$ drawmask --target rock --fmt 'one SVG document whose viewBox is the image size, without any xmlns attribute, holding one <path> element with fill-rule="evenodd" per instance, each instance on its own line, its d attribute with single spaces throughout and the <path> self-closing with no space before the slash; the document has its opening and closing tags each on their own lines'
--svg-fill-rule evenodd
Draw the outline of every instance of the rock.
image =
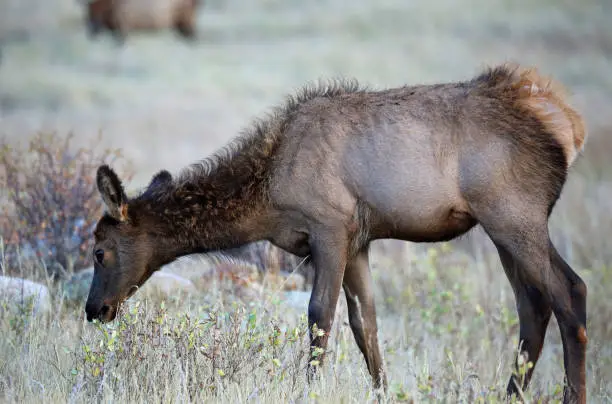
<svg viewBox="0 0 612 404">
<path fill-rule="evenodd" d="M 35 314 L 41 314 L 50 310 L 51 306 L 51 300 L 48 288 L 44 285 L 20 278 L 0 276 L 0 307 L 4 306 L 8 309 L 17 311 L 26 310 Z"/>
<path fill-rule="evenodd" d="M 167 297 L 179 292 L 188 293 L 193 293 L 197 291 L 194 283 L 190 280 L 169 272 L 157 271 L 151 277 L 143 286 L 139 292 L 145 294 L 154 294 L 156 293 L 164 295 Z"/>
<path fill-rule="evenodd" d="M 231 293 L 242 299 L 247 301 L 261 298 L 264 285 L 266 289 L 282 291 L 301 290 L 305 288 L 306 281 L 303 275 L 297 272 L 290 274 L 282 272 L 270 272 L 264 273 L 259 270 L 257 265 L 251 262 L 219 253 L 206 255 L 194 255 L 180 258 L 164 266 L 151 277 L 142 287 L 136 296 L 161 294 L 167 297 L 178 291 L 193 293 L 198 290 L 209 291 L 211 287 L 223 289 L 223 293 Z M 69 280 L 64 283 L 64 292 L 67 299 L 84 304 L 88 295 L 93 275 L 93 268 L 89 267 L 74 274 Z"/>
<path fill-rule="evenodd" d="M 193 255 L 191 256 L 182 257 L 162 267 L 159 272 L 174 274 L 191 281 L 197 284 L 202 279 L 210 276 L 214 273 L 216 264 L 209 258 L 203 255 Z"/>
<path fill-rule="evenodd" d="M 66 281 L 63 284 L 63 291 L 67 300 L 84 303 L 87 299 L 93 276 L 93 268 L 89 268 L 77 272 Z"/>
<path fill-rule="evenodd" d="M 253 281 L 252 283 L 235 285 L 232 289 L 232 294 L 243 302 L 252 302 L 261 300 L 263 296 L 264 290 L 262 285 Z"/>
<path fill-rule="evenodd" d="M 168 297 L 178 292 L 191 293 L 197 291 L 194 283 L 190 280 L 173 273 L 160 270 L 154 273 L 141 288 L 137 295 L 143 295 Z M 63 290 L 67 299 L 84 304 L 87 298 L 93 277 L 93 268 L 89 267 L 76 273 L 68 280 L 64 284 Z"/>
<path fill-rule="evenodd" d="M 291 291 L 302 291 L 306 289 L 306 277 L 298 272 L 291 274 L 287 275 L 286 281 L 284 284 L 284 290 Z"/>
<path fill-rule="evenodd" d="M 257 264 L 247 260 L 231 256 L 222 252 L 205 255 L 197 255 L 181 258 L 163 267 L 159 273 L 172 273 L 190 279 L 200 291 L 209 293 L 213 287 L 214 292 L 227 297 L 231 296 L 245 302 L 259 301 L 267 292 L 301 290 L 306 289 L 306 280 L 304 276 L 297 272 L 290 274 L 284 272 L 262 271 Z"/>
<path fill-rule="evenodd" d="M 311 294 L 311 291 L 288 291 L 284 293 L 284 303 L 291 307 L 298 309 L 298 310 L 307 311 Z"/>
<path fill-rule="evenodd" d="M 305 277 L 301 274 L 297 272 L 290 274 L 282 272 L 275 274 L 269 274 L 268 277 L 272 279 L 270 282 L 272 287 L 278 290 L 289 291 L 303 291 L 306 286 L 306 281 Z"/>
</svg>

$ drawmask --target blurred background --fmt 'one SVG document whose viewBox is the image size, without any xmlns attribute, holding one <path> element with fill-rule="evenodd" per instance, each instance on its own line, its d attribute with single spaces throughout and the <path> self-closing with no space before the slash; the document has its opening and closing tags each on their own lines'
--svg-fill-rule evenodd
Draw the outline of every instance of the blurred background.
<svg viewBox="0 0 612 404">
<path fill-rule="evenodd" d="M 353 77 L 372 88 L 468 79 L 487 65 L 509 61 L 535 66 L 565 84 L 572 102 L 585 117 L 589 135 L 584 154 L 577 164 L 553 221 L 572 231 L 552 232 L 569 261 L 587 265 L 611 258 L 606 239 L 612 228 L 609 212 L 612 143 L 610 139 L 612 100 L 612 3 L 605 0 L 533 0 L 501 1 L 456 0 L 422 1 L 391 0 L 350 2 L 341 0 L 286 1 L 264 0 L 245 2 L 230 0 L 205 0 L 189 11 L 195 38 L 184 38 L 173 27 L 180 19 L 172 7 L 185 7 L 190 0 L 151 0 L 144 13 L 124 13 L 124 40 L 106 30 L 94 37 L 88 35 L 88 5 L 109 3 L 101 0 L 0 0 L 0 133 L 7 145 L 25 143 L 38 132 L 74 135 L 70 147 L 90 146 L 100 137 L 102 146 L 120 150 L 133 168 L 129 189 L 143 187 L 155 172 L 163 168 L 173 171 L 210 154 L 304 83 L 326 77 Z M 145 22 L 151 22 L 160 29 L 137 30 Z M 103 21 L 104 11 L 91 14 Z M 139 5 L 141 0 L 125 0 Z"/>
<path fill-rule="evenodd" d="M 569 88 L 575 105 L 585 114 L 593 140 L 608 128 L 612 85 L 611 64 L 612 33 L 609 27 L 612 3 L 605 0 L 556 0 L 480 1 L 364 0 L 360 1 L 328 0 L 297 1 L 291 0 L 204 0 L 196 11 L 197 40 L 185 41 L 171 28 L 148 32 L 129 32 L 123 46 L 118 46 L 110 34 L 102 33 L 92 41 L 87 38 L 85 18 L 87 0 L 0 0 L 0 111 L 1 133 L 16 141 L 40 130 L 64 132 L 73 131 L 80 143 L 86 144 L 101 132 L 106 145 L 122 148 L 135 165 L 134 187 L 143 185 L 158 168 L 177 170 L 187 163 L 203 157 L 224 144 L 251 121 L 305 82 L 331 76 L 349 76 L 373 87 L 465 79 L 478 72 L 484 65 L 511 60 L 538 66 L 544 73 L 553 75 Z M 598 147 L 588 144 L 587 152 Z"/>
<path fill-rule="evenodd" d="M 119 149 L 131 168 L 130 192 L 146 185 L 153 174 L 163 168 L 173 172 L 212 153 L 306 82 L 328 77 L 352 77 L 373 88 L 469 79 L 487 65 L 508 61 L 534 66 L 566 85 L 572 103 L 584 116 L 589 136 L 583 154 L 571 172 L 566 188 L 551 218 L 551 234 L 562 255 L 579 271 L 593 291 L 589 309 L 608 318 L 594 318 L 595 352 L 610 352 L 608 319 L 612 312 L 605 293 L 612 285 L 610 237 L 612 233 L 612 2 L 608 0 L 365 0 L 357 1 L 335 0 L 203 0 L 193 9 L 189 0 L 150 0 L 144 14 L 125 10 L 121 33 L 101 30 L 95 37 L 88 32 L 87 11 L 91 7 L 101 27 L 110 13 L 102 0 L 0 0 L 0 136 L 6 157 L 0 161 L 7 183 L 7 172 L 28 170 L 28 154 L 49 139 L 35 136 L 54 134 L 56 143 L 71 133 L 70 145 L 54 154 L 56 166 L 63 166 L 62 153 L 76 153 L 81 148 Z M 470 283 L 470 302 L 494 311 L 500 304 L 513 310 L 513 297 L 490 241 L 478 229 L 451 244 L 459 253 L 449 255 L 450 266 L 462 268 L 435 285 L 452 290 L 458 282 Z M 415 277 L 394 278 L 385 270 L 401 268 L 401 276 L 426 271 L 408 264 L 413 257 L 431 252 L 430 247 L 387 241 L 376 243 L 373 262 L 381 311 L 394 314 L 419 301 L 422 308 L 429 300 L 414 300 L 403 293 Z M 612 389 L 597 364 L 589 368 L 590 386 L 609 399 Z M 58 209 L 65 209 L 76 184 L 58 181 L 53 192 L 64 192 L 64 199 L 50 198 Z M 78 214 L 67 222 L 80 229 L 79 252 L 87 251 L 88 226 L 81 226 Z M 27 236 L 13 237 L 12 217 L 6 212 L 0 219 L 5 242 Z M 84 177 L 95 175 L 96 152 L 80 162 Z M 35 226 L 47 232 L 47 216 L 52 216 L 47 205 Z M 92 221 L 99 212 L 99 204 L 86 209 Z M 554 336 L 556 345 L 547 353 L 558 356 L 561 342 Z M 160 29 L 138 30 L 138 26 L 152 22 Z M 551 379 L 561 375 L 549 364 Z M 7 160 L 6 151 L 23 150 Z M 507 326 L 508 335 L 515 336 L 517 329 Z M 447 316 L 434 320 L 443 323 L 453 318 Z"/>
</svg>

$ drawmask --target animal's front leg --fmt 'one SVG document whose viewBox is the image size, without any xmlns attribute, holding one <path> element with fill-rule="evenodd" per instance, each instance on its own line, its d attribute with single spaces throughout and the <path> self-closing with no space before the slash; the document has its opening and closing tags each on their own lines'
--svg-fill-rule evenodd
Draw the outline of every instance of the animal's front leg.
<svg viewBox="0 0 612 404">
<path fill-rule="evenodd" d="M 315 270 L 315 277 L 308 309 L 308 319 L 311 342 L 311 356 L 308 367 L 308 379 L 310 382 L 316 371 L 316 367 L 323 364 L 330 330 L 332 326 L 338 299 L 341 290 L 348 252 L 348 243 L 346 233 L 341 231 L 335 231 L 331 229 L 327 229 L 313 235 L 310 240 L 312 259 Z"/>
</svg>

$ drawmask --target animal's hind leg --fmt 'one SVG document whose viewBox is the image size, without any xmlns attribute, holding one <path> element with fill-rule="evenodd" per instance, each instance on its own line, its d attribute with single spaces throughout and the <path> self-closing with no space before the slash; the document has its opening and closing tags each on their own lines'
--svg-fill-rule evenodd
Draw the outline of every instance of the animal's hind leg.
<svg viewBox="0 0 612 404">
<path fill-rule="evenodd" d="M 561 305 L 555 310 L 564 348 L 564 358 L 567 384 L 564 390 L 564 402 L 577 402 L 582 403 L 586 402 L 586 348 L 587 344 L 586 323 L 587 319 L 586 304 L 587 288 L 584 282 L 561 257 L 552 243 L 550 241 L 551 260 L 555 274 L 560 281 L 559 285 L 568 299 L 557 303 Z"/>
<path fill-rule="evenodd" d="M 365 359 L 369 372 L 373 379 L 375 388 L 387 388 L 387 381 L 384 371 L 378 342 L 376 312 L 370 270 L 368 262 L 368 249 L 366 248 L 349 260 L 345 271 L 343 285 L 347 301 L 349 322 L 356 341 Z"/>
<path fill-rule="evenodd" d="M 102 29 L 102 26 L 100 21 L 96 18 L 87 18 L 86 23 L 86 32 L 89 39 L 93 39 L 99 35 Z"/>
<path fill-rule="evenodd" d="M 121 47 L 125 45 L 126 39 L 126 33 L 123 31 L 119 29 L 114 29 L 112 30 L 112 34 L 116 46 Z"/>
<path fill-rule="evenodd" d="M 127 30 L 121 16 L 114 13 L 108 17 L 108 28 L 114 40 L 116 46 L 121 47 L 125 44 L 127 34 Z"/>
<path fill-rule="evenodd" d="M 529 209 L 522 209 L 526 202 L 505 195 L 503 206 L 497 205 L 493 207 L 483 204 L 474 207 L 474 212 L 480 212 L 479 221 L 496 245 L 503 247 L 517 264 L 515 276 L 525 285 L 533 286 L 549 302 L 559 323 L 564 346 L 564 361 L 567 383 L 564 393 L 564 403 L 586 403 L 585 370 L 586 330 L 586 288 L 580 279 L 558 255 L 551 243 L 548 232 L 548 217 L 546 209 L 538 209 L 538 203 L 531 203 Z"/>
<path fill-rule="evenodd" d="M 174 25 L 175 30 L 184 38 L 190 40 L 195 40 L 196 38 L 195 17 L 190 13 L 185 13 Z"/>
<path fill-rule="evenodd" d="M 519 335 L 519 343 L 520 351 L 517 356 L 516 373 L 511 376 L 507 389 L 508 396 L 514 395 L 527 388 L 539 357 L 542 349 L 547 328 L 552 312 L 548 301 L 537 288 L 524 282 L 520 277 L 522 270 L 518 267 L 518 263 L 508 251 L 499 244 L 497 247 L 502 264 L 514 291 L 519 319 L 520 330 Z M 525 366 L 529 361 L 534 366 L 523 368 L 526 372 L 521 375 L 518 359 L 523 358 Z"/>
</svg>

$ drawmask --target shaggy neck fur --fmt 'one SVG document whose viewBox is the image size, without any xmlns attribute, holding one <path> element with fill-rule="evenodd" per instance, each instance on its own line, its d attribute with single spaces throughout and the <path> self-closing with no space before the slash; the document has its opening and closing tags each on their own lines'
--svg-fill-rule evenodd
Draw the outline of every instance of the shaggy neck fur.
<svg viewBox="0 0 612 404">
<path fill-rule="evenodd" d="M 252 226 L 257 216 L 265 214 L 267 202 L 267 176 L 270 160 L 254 155 L 252 148 L 249 154 L 242 147 L 236 149 L 234 158 L 221 159 L 213 164 L 210 160 L 194 165 L 186 170 L 177 178 L 156 186 L 151 186 L 142 195 L 131 202 L 129 210 L 136 220 L 149 229 L 149 234 L 161 239 L 160 245 L 164 245 L 174 251 L 177 256 L 193 253 L 235 247 L 251 241 Z"/>
</svg>

